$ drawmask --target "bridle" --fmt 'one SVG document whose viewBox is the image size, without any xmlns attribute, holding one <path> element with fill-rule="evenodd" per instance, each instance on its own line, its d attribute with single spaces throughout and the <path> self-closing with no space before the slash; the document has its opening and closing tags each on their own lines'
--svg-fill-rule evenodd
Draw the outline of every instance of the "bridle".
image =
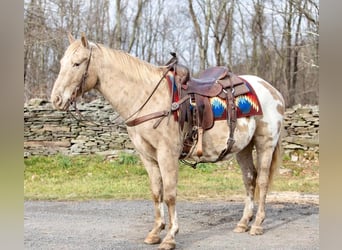
<svg viewBox="0 0 342 250">
<path fill-rule="evenodd" d="M 77 104 L 76 100 L 78 96 L 79 91 L 80 92 L 80 96 L 83 97 L 85 92 L 86 81 L 89 75 L 88 71 L 89 69 L 90 64 L 92 55 L 93 47 L 91 47 L 85 70 L 83 74 L 80 82 L 76 87 L 72 94 L 70 99 L 69 100 L 69 107 L 67 111 L 73 118 L 79 122 L 86 122 L 91 123 L 97 126 L 109 127 L 113 127 L 111 126 L 107 126 L 103 124 L 99 124 L 83 116 L 82 114 L 77 107 Z M 77 113 L 78 117 L 74 115 L 75 114 L 71 112 L 70 107 L 72 106 L 74 107 L 74 111 Z M 119 115 L 114 119 L 114 121 L 118 119 Z M 116 125 L 120 125 L 120 122 L 119 124 Z"/>
<path fill-rule="evenodd" d="M 75 103 L 76 103 L 77 95 L 78 97 L 78 92 L 81 91 L 82 98 L 85 92 L 86 79 L 87 79 L 89 75 L 88 73 L 90 62 L 91 60 L 93 47 L 91 47 L 85 70 L 83 74 L 80 82 L 76 87 L 71 96 L 70 101 L 69 99 L 70 104 Z"/>
<path fill-rule="evenodd" d="M 141 111 L 149 101 L 159 87 L 161 83 L 167 74 L 178 61 L 175 53 L 171 53 L 172 57 L 166 64 L 166 69 L 163 74 L 161 78 L 154 88 L 150 95 L 140 107 L 140 108 L 133 113 L 126 119 L 114 125 L 118 126 L 124 123 L 129 127 L 138 125 L 139 124 L 152 119 L 161 118 L 154 124 L 153 128 L 156 128 L 165 117 L 170 116 L 170 114 L 178 109 L 180 103 L 171 103 L 170 110 L 159 111 L 130 120 L 133 117 Z M 89 74 L 88 73 L 90 63 L 92 55 L 92 48 L 91 46 L 89 57 L 87 61 L 85 72 L 83 74 L 80 82 L 73 92 L 69 101 L 69 107 L 67 111 L 74 119 L 80 122 L 88 122 L 93 124 L 97 126 L 109 127 L 113 127 L 113 126 L 101 124 L 95 122 L 83 116 L 77 107 L 76 99 L 77 99 L 79 91 L 81 92 L 80 96 L 84 96 L 85 90 L 86 80 Z M 74 110 L 79 117 L 77 117 L 69 110 L 70 106 L 74 106 Z M 112 123 L 120 117 L 119 115 L 112 120 Z M 183 102 L 186 100 L 182 100 L 179 102 Z"/>
</svg>

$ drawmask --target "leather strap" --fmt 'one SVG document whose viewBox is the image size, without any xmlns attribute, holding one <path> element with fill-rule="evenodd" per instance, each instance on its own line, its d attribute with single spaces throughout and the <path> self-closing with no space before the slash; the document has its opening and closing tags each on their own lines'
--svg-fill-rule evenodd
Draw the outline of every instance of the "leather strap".
<svg viewBox="0 0 342 250">
<path fill-rule="evenodd" d="M 164 117 L 168 116 L 170 112 L 168 111 L 158 111 L 160 112 L 155 112 L 150 114 L 139 117 L 130 121 L 126 122 L 126 125 L 130 127 L 138 125 L 149 120 L 154 119 L 161 117 Z"/>
<path fill-rule="evenodd" d="M 179 109 L 180 105 L 186 101 L 191 98 L 190 95 L 186 94 L 188 95 L 186 95 L 177 102 L 173 102 L 171 105 L 171 111 L 175 111 Z"/>
<path fill-rule="evenodd" d="M 236 124 L 237 117 L 236 106 L 234 100 L 234 91 L 232 83 L 229 77 L 230 84 L 230 88 L 225 89 L 228 106 L 227 111 L 227 120 L 229 127 L 230 131 L 228 140 L 227 141 L 227 146 L 220 154 L 217 160 L 218 161 L 222 160 L 225 156 L 231 152 L 233 144 L 235 143 L 234 135 Z"/>
<path fill-rule="evenodd" d="M 126 125 L 129 126 L 129 127 L 138 125 L 149 120 L 158 118 L 163 117 L 161 118 L 168 116 L 173 112 L 177 111 L 182 103 L 189 99 L 190 97 L 191 96 L 187 95 L 185 96 L 177 102 L 173 102 L 171 106 L 171 111 L 162 111 L 156 112 L 146 115 L 142 116 L 130 121 L 126 122 Z M 159 124 L 162 121 L 160 120 L 155 124 L 154 128 L 156 128 Z"/>
<path fill-rule="evenodd" d="M 76 102 L 77 97 L 78 95 L 79 90 L 82 98 L 85 92 L 85 88 L 86 80 L 88 76 L 88 71 L 92 55 L 92 50 L 93 48 L 91 46 L 89 56 L 86 66 L 86 68 L 82 76 L 81 81 L 76 87 L 73 92 L 70 99 L 70 103 Z"/>
<path fill-rule="evenodd" d="M 161 78 L 149 96 L 139 109 L 137 110 L 127 118 L 126 118 L 125 122 L 127 126 L 134 126 L 146 121 L 157 118 L 167 116 L 171 113 L 168 111 L 163 111 L 155 112 L 145 116 L 139 117 L 131 121 L 126 121 L 128 120 L 141 111 L 149 101 L 160 85 L 168 72 L 173 68 L 173 66 L 177 64 L 177 60 L 178 60 L 175 53 L 173 52 L 170 54 L 173 56 L 169 62 L 167 64 L 163 74 Z M 154 127 L 158 126 L 161 121 L 161 119 Z"/>
</svg>

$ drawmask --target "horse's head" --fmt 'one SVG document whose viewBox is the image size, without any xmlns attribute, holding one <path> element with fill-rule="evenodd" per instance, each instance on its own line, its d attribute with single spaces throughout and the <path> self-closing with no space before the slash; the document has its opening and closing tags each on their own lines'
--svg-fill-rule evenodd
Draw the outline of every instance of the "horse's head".
<svg viewBox="0 0 342 250">
<path fill-rule="evenodd" d="M 71 103 L 75 101 L 77 97 L 81 95 L 95 86 L 97 81 L 97 76 L 94 61 L 94 52 L 93 52 L 95 45 L 87 41 L 86 36 L 82 34 L 81 40 L 75 40 L 70 33 L 69 36 L 69 40 L 70 44 L 60 62 L 61 66 L 59 74 L 55 82 L 51 95 L 51 100 L 56 109 L 63 110 L 67 110 Z"/>
</svg>

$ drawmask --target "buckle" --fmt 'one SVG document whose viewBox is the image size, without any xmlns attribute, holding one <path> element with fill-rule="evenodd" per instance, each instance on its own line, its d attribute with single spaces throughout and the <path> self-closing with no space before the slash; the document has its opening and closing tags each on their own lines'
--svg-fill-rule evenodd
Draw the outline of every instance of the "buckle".
<svg viewBox="0 0 342 250">
<path fill-rule="evenodd" d="M 179 104 L 177 102 L 173 102 L 171 105 L 171 111 L 175 111 L 179 109 Z"/>
</svg>

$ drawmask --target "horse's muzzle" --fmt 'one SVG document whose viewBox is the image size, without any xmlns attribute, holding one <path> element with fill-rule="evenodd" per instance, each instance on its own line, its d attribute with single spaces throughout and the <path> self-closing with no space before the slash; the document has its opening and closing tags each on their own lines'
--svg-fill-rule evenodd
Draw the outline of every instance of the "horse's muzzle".
<svg viewBox="0 0 342 250">
<path fill-rule="evenodd" d="M 63 103 L 63 98 L 61 96 L 57 95 L 52 98 L 52 102 L 55 108 L 59 110 L 66 110 L 68 108 L 69 104 L 69 102 L 67 102 Z"/>
</svg>

